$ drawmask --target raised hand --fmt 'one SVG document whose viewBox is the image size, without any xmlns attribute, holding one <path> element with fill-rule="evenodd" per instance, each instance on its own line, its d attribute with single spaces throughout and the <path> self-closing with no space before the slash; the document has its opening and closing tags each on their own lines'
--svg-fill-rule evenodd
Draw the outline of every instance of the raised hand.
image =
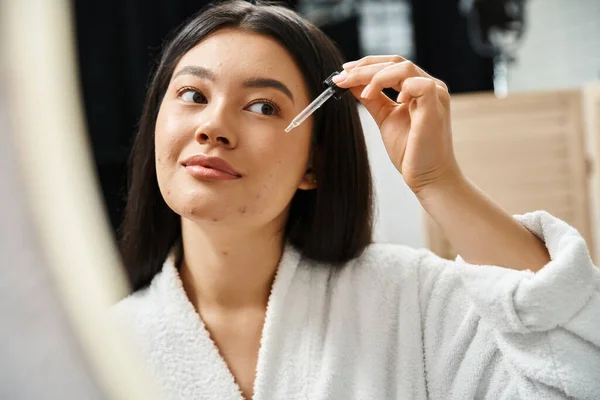
<svg viewBox="0 0 600 400">
<path fill-rule="evenodd" d="M 388 155 L 410 188 L 416 193 L 442 180 L 459 178 L 461 174 L 455 158 L 452 144 L 450 114 L 450 98 L 447 86 L 441 81 L 429 75 L 413 63 L 399 56 L 369 56 L 360 60 L 345 64 L 343 72 L 334 78 L 334 82 L 340 87 L 349 89 L 374 118 L 380 130 Z M 381 92 L 385 88 L 392 88 L 399 92 L 396 103 Z"/>
</svg>

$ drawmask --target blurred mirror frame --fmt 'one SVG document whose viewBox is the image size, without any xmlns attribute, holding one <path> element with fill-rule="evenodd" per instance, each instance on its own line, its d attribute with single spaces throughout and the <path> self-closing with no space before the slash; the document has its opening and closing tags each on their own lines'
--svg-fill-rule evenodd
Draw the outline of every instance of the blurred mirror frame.
<svg viewBox="0 0 600 400">
<path fill-rule="evenodd" d="M 0 397 L 14 399 L 36 398 L 87 399 L 155 399 L 156 393 L 129 341 L 109 315 L 107 308 L 128 292 L 97 184 L 83 117 L 75 58 L 71 3 L 65 0 L 1 0 L 0 5 L 0 105 L 2 181 L 2 203 L 1 215 L 6 223 L 1 226 L 3 267 L 0 271 L 0 311 L 2 347 L 0 351 Z"/>
</svg>

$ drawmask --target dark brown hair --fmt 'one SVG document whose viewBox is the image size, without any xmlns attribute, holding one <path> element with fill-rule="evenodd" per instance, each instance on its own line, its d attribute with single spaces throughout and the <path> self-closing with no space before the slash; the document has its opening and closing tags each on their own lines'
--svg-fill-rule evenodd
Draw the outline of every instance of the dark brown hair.
<svg viewBox="0 0 600 400">
<path fill-rule="evenodd" d="M 128 195 L 123 224 L 120 229 L 120 248 L 133 291 L 145 287 L 161 269 L 164 261 L 172 247 L 180 242 L 181 232 L 180 217 L 167 206 L 159 190 L 155 168 L 155 125 L 160 105 L 176 65 L 184 54 L 209 35 L 222 28 L 232 28 L 268 36 L 278 41 L 292 56 L 302 73 L 309 95 L 314 99 L 323 89 L 323 82 L 332 72 L 340 69 L 343 59 L 333 42 L 318 29 L 292 11 L 281 6 L 234 1 L 206 7 L 182 25 L 166 45 L 149 87 L 131 155 Z M 313 168 L 318 180 L 317 190 L 298 190 L 292 200 L 285 232 L 286 238 L 305 257 L 337 266 L 359 255 L 372 240 L 372 182 L 365 142 L 355 100 L 349 93 L 338 100 L 330 100 L 315 113 L 312 142 Z"/>
</svg>

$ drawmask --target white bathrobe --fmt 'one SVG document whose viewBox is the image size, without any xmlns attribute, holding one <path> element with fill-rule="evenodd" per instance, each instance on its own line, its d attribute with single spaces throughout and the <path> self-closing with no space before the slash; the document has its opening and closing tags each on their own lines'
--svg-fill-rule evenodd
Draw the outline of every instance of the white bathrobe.
<svg viewBox="0 0 600 400">
<path fill-rule="evenodd" d="M 359 257 L 338 270 L 303 259 L 290 245 L 285 248 L 269 298 L 254 384 L 254 399 L 336 399 L 556 399 L 561 398 L 600 399 L 600 272 L 591 262 L 585 242 L 575 229 L 543 211 L 516 217 L 547 244 L 552 261 L 537 273 L 444 260 L 425 250 L 416 250 L 396 245 L 373 244 Z M 240 391 L 200 318 L 187 298 L 173 260 L 170 256 L 149 287 L 133 294 L 114 306 L 113 312 L 128 324 L 147 359 L 149 369 L 162 389 L 164 399 L 190 400 L 195 399 L 242 400 Z"/>
</svg>

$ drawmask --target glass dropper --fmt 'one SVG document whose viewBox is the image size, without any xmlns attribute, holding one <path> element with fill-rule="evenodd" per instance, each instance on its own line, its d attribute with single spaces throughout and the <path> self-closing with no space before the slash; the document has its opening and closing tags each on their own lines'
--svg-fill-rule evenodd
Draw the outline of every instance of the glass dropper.
<svg viewBox="0 0 600 400">
<path fill-rule="evenodd" d="M 285 130 L 286 133 L 288 133 L 293 129 L 300 125 L 303 122 L 331 97 L 335 92 L 333 88 L 329 87 L 323 92 L 311 103 L 299 114 L 294 118 L 290 124 Z"/>
<path fill-rule="evenodd" d="M 293 129 L 299 126 L 303 122 L 319 108 L 332 96 L 338 100 L 348 89 L 338 87 L 332 80 L 334 76 L 339 74 L 339 72 L 333 72 L 323 83 L 328 87 L 322 93 L 301 112 L 296 116 L 285 130 L 287 134 Z"/>
</svg>

